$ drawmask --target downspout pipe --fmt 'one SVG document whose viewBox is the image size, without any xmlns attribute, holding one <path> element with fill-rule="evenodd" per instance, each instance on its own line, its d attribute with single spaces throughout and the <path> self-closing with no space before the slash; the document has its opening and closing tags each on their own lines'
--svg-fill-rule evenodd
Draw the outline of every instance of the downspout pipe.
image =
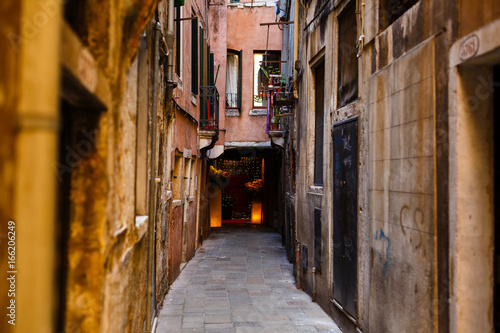
<svg viewBox="0 0 500 333">
<path fill-rule="evenodd" d="M 293 44 L 293 54 L 294 68 L 293 89 L 294 97 L 298 100 L 298 81 L 297 83 L 298 75 L 298 71 L 297 67 L 298 63 L 299 45 L 299 18 L 300 0 L 294 0 L 294 21 Z"/>
<path fill-rule="evenodd" d="M 302 288 L 301 283 L 301 272 L 300 253 L 300 242 L 297 240 L 295 240 L 295 247 L 296 273 L 296 280 L 297 286 L 296 284 L 297 289 L 301 289 Z"/>
<path fill-rule="evenodd" d="M 313 283 L 312 300 L 314 302 L 316 302 L 316 293 L 317 295 L 316 286 L 316 281 L 317 271 L 316 267 L 313 267 L 312 272 L 313 277 L 312 281 Z"/>
</svg>

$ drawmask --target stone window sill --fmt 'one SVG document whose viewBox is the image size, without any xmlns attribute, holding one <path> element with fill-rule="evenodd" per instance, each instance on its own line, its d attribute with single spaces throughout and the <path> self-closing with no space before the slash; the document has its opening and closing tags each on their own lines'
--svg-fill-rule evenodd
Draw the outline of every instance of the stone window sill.
<svg viewBox="0 0 500 333">
<path fill-rule="evenodd" d="M 323 186 L 309 186 L 308 190 L 308 194 L 319 195 L 323 195 Z"/>
<path fill-rule="evenodd" d="M 253 109 L 249 111 L 249 115 L 252 116 L 267 116 L 267 109 Z"/>
<path fill-rule="evenodd" d="M 135 216 L 135 225 L 137 233 L 137 241 L 139 241 L 143 238 L 147 231 L 148 227 L 148 216 L 146 215 Z"/>
<path fill-rule="evenodd" d="M 226 109 L 225 112 L 225 116 L 233 117 L 238 116 L 240 116 L 240 110 L 236 109 Z"/>
</svg>

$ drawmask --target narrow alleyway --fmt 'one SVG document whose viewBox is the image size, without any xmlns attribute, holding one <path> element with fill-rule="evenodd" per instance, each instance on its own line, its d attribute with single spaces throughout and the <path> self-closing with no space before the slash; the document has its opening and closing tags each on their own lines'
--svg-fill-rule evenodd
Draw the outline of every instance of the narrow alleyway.
<svg viewBox="0 0 500 333">
<path fill-rule="evenodd" d="M 337 326 L 307 294 L 295 287 L 292 266 L 288 261 L 281 243 L 280 235 L 263 227 L 239 226 L 225 226 L 219 231 L 215 232 L 205 241 L 194 257 L 185 267 L 167 295 L 160 313 L 156 332 L 247 332 L 341 332 Z"/>
</svg>

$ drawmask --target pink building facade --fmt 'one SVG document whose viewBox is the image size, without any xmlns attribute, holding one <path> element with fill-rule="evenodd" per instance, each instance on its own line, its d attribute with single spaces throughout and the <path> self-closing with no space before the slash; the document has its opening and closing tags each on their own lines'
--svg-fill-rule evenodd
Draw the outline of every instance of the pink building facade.
<svg viewBox="0 0 500 333">
<path fill-rule="evenodd" d="M 218 1 L 210 5 L 210 40 L 211 50 L 214 54 L 215 69 L 218 73 L 216 83 L 220 96 L 220 129 L 219 140 L 211 151 L 210 158 L 215 158 L 221 155 L 225 149 L 244 148 L 271 148 L 270 140 L 266 132 L 266 122 L 267 114 L 265 96 L 265 92 L 256 91 L 258 66 L 267 50 L 268 58 L 276 61 L 271 64 L 275 67 L 280 66 L 282 41 L 282 34 L 279 28 L 275 25 L 268 27 L 259 24 L 275 22 L 275 3 L 262 1 L 237 3 L 227 3 L 223 1 Z"/>
</svg>

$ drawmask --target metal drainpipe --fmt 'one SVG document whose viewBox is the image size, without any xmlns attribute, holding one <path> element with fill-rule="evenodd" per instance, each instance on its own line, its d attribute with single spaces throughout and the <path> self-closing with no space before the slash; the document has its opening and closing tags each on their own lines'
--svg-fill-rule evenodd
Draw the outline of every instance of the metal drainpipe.
<svg viewBox="0 0 500 333">
<path fill-rule="evenodd" d="M 150 74 L 151 94 L 151 133 L 150 179 L 149 190 L 149 204 L 148 239 L 148 278 L 147 295 L 146 332 L 152 332 L 152 317 L 154 312 L 155 302 L 155 286 L 154 272 L 156 256 L 155 255 L 155 234 L 156 212 L 156 143 L 157 121 L 158 85 L 158 70 L 159 48 L 159 39 L 161 28 L 160 22 L 154 19 L 151 31 L 153 43 L 150 56 L 152 66 Z"/>
<path fill-rule="evenodd" d="M 295 240 L 295 245 L 296 263 L 296 275 L 297 285 L 297 289 L 301 289 L 301 278 L 300 274 L 301 270 L 300 257 L 300 242 L 297 240 Z"/>
<path fill-rule="evenodd" d="M 314 302 L 316 302 L 316 279 L 317 271 L 316 267 L 313 267 L 312 269 L 313 279 L 313 283 L 312 300 Z"/>
<path fill-rule="evenodd" d="M 299 44 L 299 8 L 300 0 L 295 0 L 294 7 L 294 35 L 293 54 L 294 68 L 295 66 L 295 62 L 298 61 L 299 47 L 298 42 Z M 297 81 L 298 77 L 298 71 L 294 69 L 294 76 L 293 87 L 294 97 L 298 99 L 298 85 Z"/>
</svg>

